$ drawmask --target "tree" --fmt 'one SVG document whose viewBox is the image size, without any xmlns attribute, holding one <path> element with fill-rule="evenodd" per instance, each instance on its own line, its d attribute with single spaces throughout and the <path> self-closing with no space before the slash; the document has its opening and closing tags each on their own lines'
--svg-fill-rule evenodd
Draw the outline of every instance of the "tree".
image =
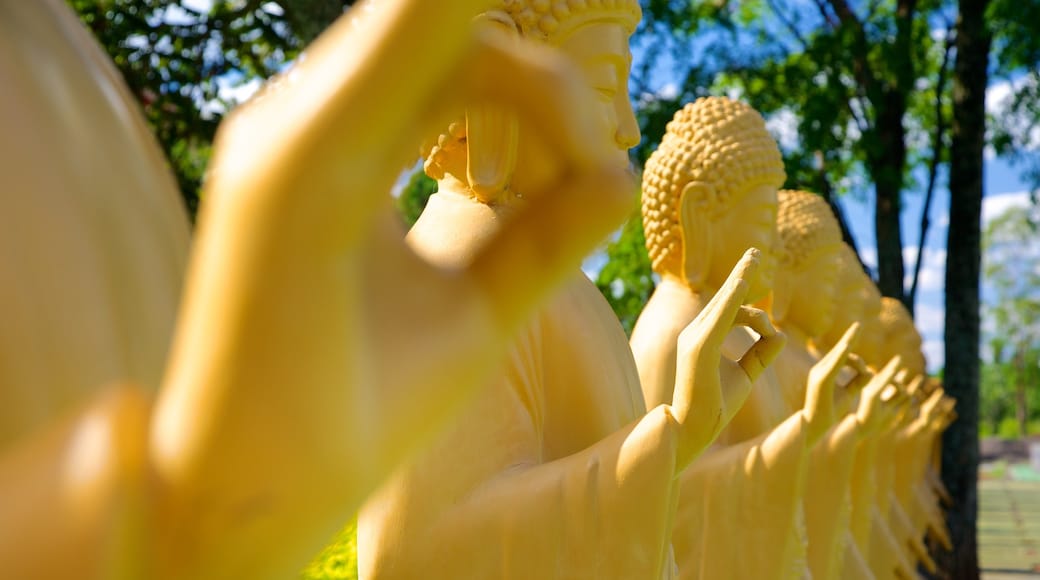
<svg viewBox="0 0 1040 580">
<path fill-rule="evenodd" d="M 957 418 L 943 435 L 942 477 L 953 499 L 947 518 L 954 550 L 941 555 L 943 569 L 951 578 L 976 578 L 979 574 L 976 532 L 977 510 L 978 429 L 979 401 L 979 341 L 980 333 L 979 290 L 981 255 L 981 207 L 983 192 L 983 155 L 986 131 L 985 103 L 992 37 L 986 17 L 989 0 L 960 0 L 956 34 L 956 55 L 953 74 L 953 110 L 950 152 L 950 223 L 947 240 L 945 340 L 945 390 L 957 400 Z"/>
<path fill-rule="evenodd" d="M 879 286 L 883 293 L 910 303 L 913 285 L 904 289 L 903 237 L 899 222 L 904 192 L 915 187 L 914 176 L 922 172 L 929 174 L 927 191 L 933 191 L 945 147 L 948 104 L 944 101 L 951 35 L 948 30 L 935 31 L 936 24 L 949 30 L 951 4 L 937 0 L 896 0 L 892 2 L 851 3 L 846 0 L 818 0 L 812 5 L 768 0 L 764 3 L 647 2 L 649 26 L 657 38 L 669 36 L 661 30 L 672 29 L 672 37 L 655 43 L 685 45 L 688 56 L 679 61 L 688 63 L 687 82 L 680 85 L 680 100 L 689 95 L 689 82 L 709 77 L 712 92 L 735 92 L 767 116 L 797 125 L 797 135 L 781 140 L 789 178 L 786 186 L 820 193 L 831 203 L 840 222 L 845 222 L 836 197 L 848 193 L 865 196 L 874 191 Z M 711 24 L 676 26 L 681 14 L 708 18 Z M 652 118 L 643 125 L 652 130 L 661 124 Z M 690 51 L 691 44 L 705 49 Z M 846 241 L 853 241 L 846 227 Z"/>
<path fill-rule="evenodd" d="M 634 324 L 656 286 L 646 246 L 641 216 L 637 211 L 623 226 L 616 240 L 611 241 L 606 248 L 607 261 L 597 274 L 596 285 L 614 310 L 627 334 L 631 334 Z"/>
<path fill-rule="evenodd" d="M 171 164 L 190 214 L 194 215 L 213 136 L 223 116 L 235 103 L 228 90 L 267 78 L 285 68 L 316 35 L 333 21 L 354 0 L 305 0 L 251 1 L 213 0 L 208 10 L 199 9 L 201 2 L 184 0 L 67 0 L 112 59 L 141 106 L 145 116 Z"/>
<path fill-rule="evenodd" d="M 995 294 L 985 310 L 987 317 L 992 324 L 990 341 L 993 351 L 993 366 L 999 369 L 1003 386 L 1009 387 L 1020 437 L 1027 435 L 1030 406 L 1028 389 L 1037 387 L 1040 376 L 1040 276 L 1040 248 L 1034 243 L 1040 236 L 1040 200 L 1035 195 L 1028 207 L 1011 207 L 989 223 L 985 232 L 984 271 L 986 286 Z"/>
<path fill-rule="evenodd" d="M 413 173 L 408 182 L 402 190 L 397 199 L 397 207 L 404 221 L 409 227 L 415 223 L 425 207 L 430 196 L 438 191 L 438 186 L 437 182 L 425 174 L 423 170 L 419 169 Z"/>
</svg>

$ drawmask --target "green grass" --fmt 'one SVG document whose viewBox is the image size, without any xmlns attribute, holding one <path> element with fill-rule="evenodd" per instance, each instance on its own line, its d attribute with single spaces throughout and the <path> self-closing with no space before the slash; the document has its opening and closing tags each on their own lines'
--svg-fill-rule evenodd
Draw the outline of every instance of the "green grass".
<svg viewBox="0 0 1040 580">
<path fill-rule="evenodd" d="M 357 576 L 356 541 L 356 521 L 350 521 L 336 536 L 333 540 L 301 573 L 300 580 L 356 580 Z"/>
</svg>

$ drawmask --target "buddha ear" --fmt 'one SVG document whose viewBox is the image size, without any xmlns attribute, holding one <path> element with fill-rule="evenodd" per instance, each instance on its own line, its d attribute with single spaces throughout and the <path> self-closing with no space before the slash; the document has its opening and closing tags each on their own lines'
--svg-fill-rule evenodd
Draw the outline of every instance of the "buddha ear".
<svg viewBox="0 0 1040 580">
<path fill-rule="evenodd" d="M 708 213 L 706 201 L 714 198 L 714 189 L 709 183 L 694 181 L 687 184 L 681 192 L 679 202 L 679 232 L 682 244 L 682 275 L 691 287 L 697 287 L 705 282 L 711 265 L 711 224 Z"/>
<path fill-rule="evenodd" d="M 509 184 L 515 169 L 518 145 L 519 122 L 516 113 L 495 105 L 478 104 L 467 108 L 466 114 L 467 150 L 467 178 L 469 187 L 481 202 L 491 202 L 496 200 Z M 508 37 L 519 40 L 519 28 L 508 14 L 500 11 L 489 11 L 477 17 L 474 26 L 491 28 L 504 33 Z"/>
</svg>

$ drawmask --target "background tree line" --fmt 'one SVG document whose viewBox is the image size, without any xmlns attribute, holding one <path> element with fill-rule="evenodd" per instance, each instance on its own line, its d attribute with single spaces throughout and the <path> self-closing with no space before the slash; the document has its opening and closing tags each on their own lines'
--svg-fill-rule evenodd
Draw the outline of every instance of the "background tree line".
<svg viewBox="0 0 1040 580">
<path fill-rule="evenodd" d="M 875 210 L 876 279 L 883 294 L 900 299 L 914 310 L 932 201 L 938 195 L 950 196 L 946 278 L 946 389 L 958 398 L 959 421 L 947 433 L 944 476 L 959 505 L 950 518 L 957 547 L 944 564 L 957 578 L 977 571 L 974 546 L 975 482 L 979 412 L 980 291 L 982 239 L 981 220 L 983 150 L 987 145 L 1016 163 L 1040 187 L 1040 0 L 643 0 L 644 19 L 633 40 L 635 63 L 630 89 L 644 137 L 631 156 L 638 169 L 657 145 L 674 110 L 701 95 L 726 94 L 744 99 L 764 114 L 778 134 L 789 179 L 785 187 L 812 190 L 830 201 L 851 245 L 856 246 L 841 206 L 844 195 L 870 200 Z M 286 68 L 305 46 L 351 4 L 351 0 L 68 0 L 116 63 L 141 106 L 175 172 L 188 210 L 194 217 L 215 128 L 245 89 Z M 993 363 L 985 368 L 983 416 L 988 421 L 1014 407 L 1018 421 L 1028 386 L 1035 383 L 1037 339 L 1022 328 L 1036 328 L 1036 296 L 1023 296 L 1020 285 L 993 283 L 998 306 L 986 312 L 999 321 L 988 337 Z M 638 215 L 634 215 L 607 245 L 595 280 L 628 331 L 655 286 Z M 413 221 L 437 185 L 419 172 L 412 176 L 397 199 L 405 220 Z M 987 116 L 984 97 L 992 78 L 1013 80 L 1010 99 L 998 114 Z M 1001 266 L 987 263 L 987 274 L 1002 280 L 1023 281 L 1011 258 Z M 1036 233 L 1036 212 L 1005 228 Z M 922 196 L 921 214 L 904 216 L 907 196 Z M 905 240 L 901 219 L 920 224 L 917 240 Z M 988 248 L 1008 247 L 1000 233 L 987 233 Z M 917 246 L 915 263 L 906 264 L 904 246 Z"/>
</svg>

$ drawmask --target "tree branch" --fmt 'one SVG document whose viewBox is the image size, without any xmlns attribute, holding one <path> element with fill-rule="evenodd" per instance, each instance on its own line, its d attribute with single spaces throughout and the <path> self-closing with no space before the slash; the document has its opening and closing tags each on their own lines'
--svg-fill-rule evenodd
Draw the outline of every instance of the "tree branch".
<svg viewBox="0 0 1040 580">
<path fill-rule="evenodd" d="M 946 117 L 943 110 L 943 95 L 948 74 L 950 57 L 954 41 L 954 30 L 953 25 L 949 23 L 945 37 L 943 54 L 935 90 L 935 116 L 936 122 L 933 136 L 932 155 L 929 166 L 929 175 L 921 218 L 917 252 L 911 286 L 908 295 L 908 300 L 911 306 L 915 304 L 916 294 L 918 287 L 926 237 L 930 224 L 929 212 L 934 192 L 943 146 L 943 140 L 946 128 Z"/>
<path fill-rule="evenodd" d="M 830 5 L 840 21 L 842 26 L 850 27 L 854 37 L 852 45 L 852 68 L 854 77 L 872 103 L 878 103 L 882 95 L 882 92 L 875 76 L 869 65 L 868 56 L 869 49 L 863 24 L 858 17 L 852 10 L 846 0 L 829 0 Z"/>
<path fill-rule="evenodd" d="M 864 271 L 869 273 L 859 256 L 857 245 L 849 227 L 842 207 L 834 192 L 833 187 L 826 173 L 826 165 L 822 151 L 816 150 L 814 154 L 815 167 L 817 171 L 817 187 L 819 192 L 828 204 L 841 229 L 843 240 L 854 252 Z"/>
<path fill-rule="evenodd" d="M 799 43 L 804 51 L 808 51 L 809 45 L 805 38 L 790 19 L 782 12 L 781 8 L 776 2 L 776 0 L 768 0 L 768 3 L 771 9 L 781 22 L 796 39 Z"/>
</svg>

